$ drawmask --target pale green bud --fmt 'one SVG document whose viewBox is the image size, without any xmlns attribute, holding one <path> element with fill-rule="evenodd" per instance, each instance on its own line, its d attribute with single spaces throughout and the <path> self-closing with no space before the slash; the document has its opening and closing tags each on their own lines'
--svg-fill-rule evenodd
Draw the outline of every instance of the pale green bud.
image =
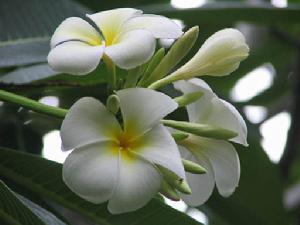
<svg viewBox="0 0 300 225">
<path fill-rule="evenodd" d="M 187 138 L 188 138 L 189 134 L 186 134 L 188 133 L 177 131 L 179 132 L 172 132 L 171 134 L 175 141 L 181 141 Z"/>
<path fill-rule="evenodd" d="M 118 112 L 120 105 L 120 100 L 118 96 L 116 95 L 110 95 L 107 100 L 106 104 L 107 108 L 111 113 L 116 114 Z"/>
<path fill-rule="evenodd" d="M 155 69 L 150 75 L 146 82 L 145 83 L 146 86 L 164 77 L 165 76 L 183 59 L 193 46 L 198 36 L 199 30 L 199 28 L 200 27 L 196 26 L 191 28 L 186 32 L 175 42 L 166 55 Z"/>
<path fill-rule="evenodd" d="M 157 166 L 162 174 L 164 178 L 164 179 L 171 187 L 175 188 L 181 192 L 187 194 L 192 194 L 191 189 L 186 181 L 179 177 L 174 173 L 168 170 L 163 167 L 159 166 Z"/>
<path fill-rule="evenodd" d="M 183 121 L 167 120 L 161 120 L 162 123 L 166 126 L 171 127 L 178 130 L 189 133 L 204 137 L 212 138 L 217 139 L 223 139 L 227 140 L 236 137 L 238 134 L 236 132 L 216 126 L 207 124 L 193 123 Z"/>
<path fill-rule="evenodd" d="M 182 158 L 182 162 L 184 166 L 185 171 L 188 172 L 195 174 L 202 174 L 206 173 L 206 169 L 200 165 L 196 163 L 189 160 L 183 159 Z"/>
<path fill-rule="evenodd" d="M 164 195 L 166 197 L 174 201 L 179 201 L 180 199 L 180 197 L 176 190 L 168 183 L 164 180 L 162 180 L 162 184 L 161 186 L 160 193 Z"/>
<path fill-rule="evenodd" d="M 179 107 L 183 107 L 192 103 L 196 101 L 202 97 L 203 95 L 203 93 L 201 92 L 191 92 L 175 98 L 174 99 L 178 104 Z"/>
</svg>

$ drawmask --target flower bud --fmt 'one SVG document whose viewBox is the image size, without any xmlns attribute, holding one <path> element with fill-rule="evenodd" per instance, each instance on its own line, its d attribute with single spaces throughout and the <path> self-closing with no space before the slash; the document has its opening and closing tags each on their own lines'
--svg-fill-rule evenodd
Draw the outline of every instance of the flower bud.
<svg viewBox="0 0 300 225">
<path fill-rule="evenodd" d="M 164 180 L 162 180 L 162 184 L 161 186 L 160 193 L 164 195 L 166 197 L 174 201 L 179 201 L 180 199 L 180 197 L 176 190 L 168 183 Z"/>
<path fill-rule="evenodd" d="M 183 159 L 182 158 L 182 162 L 184 166 L 185 171 L 188 172 L 195 174 L 204 174 L 206 173 L 206 169 L 200 165 L 196 163 L 189 160 Z"/>
<path fill-rule="evenodd" d="M 162 123 L 166 126 L 185 132 L 193 134 L 204 137 L 218 139 L 222 139 L 227 140 L 233 138 L 237 136 L 237 133 L 233 131 L 226 129 L 213 125 L 208 124 L 192 123 L 183 121 L 167 120 L 161 120 Z"/>
<path fill-rule="evenodd" d="M 203 96 L 203 92 L 191 92 L 175 98 L 174 100 L 178 103 L 178 107 L 183 107 L 192 103 L 198 100 Z"/>
<path fill-rule="evenodd" d="M 116 95 L 110 95 L 107 100 L 106 104 L 107 108 L 111 113 L 116 114 L 118 112 L 120 105 L 120 100 L 118 96 Z"/>
<path fill-rule="evenodd" d="M 237 69 L 241 61 L 248 57 L 249 52 L 249 48 L 245 42 L 245 39 L 242 33 L 235 29 L 229 28 L 217 32 L 208 38 L 191 60 L 189 61 L 183 66 L 173 73 L 173 76 L 179 76 L 183 79 L 189 79 L 195 76 L 209 75 L 214 76 L 222 76 L 227 75 Z"/>
<path fill-rule="evenodd" d="M 215 76 L 222 76 L 227 75 L 236 70 L 239 66 L 240 62 L 246 58 L 249 54 L 249 48 L 245 41 L 243 34 L 239 31 L 231 28 L 227 28 L 217 32 L 208 38 L 198 51 L 187 63 L 171 74 L 164 78 L 155 82 L 149 86 L 149 88 L 156 89 L 176 81 L 181 80 L 186 80 L 198 76 L 208 75 Z"/>
</svg>

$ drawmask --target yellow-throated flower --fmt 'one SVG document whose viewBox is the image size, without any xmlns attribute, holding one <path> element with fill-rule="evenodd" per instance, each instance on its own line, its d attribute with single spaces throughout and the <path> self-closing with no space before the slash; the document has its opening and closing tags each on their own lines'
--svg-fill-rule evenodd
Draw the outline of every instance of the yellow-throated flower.
<svg viewBox="0 0 300 225">
<path fill-rule="evenodd" d="M 67 158 L 63 166 L 63 180 L 73 192 L 90 202 L 99 203 L 109 201 L 108 208 L 111 213 L 121 213 L 135 210 L 143 206 L 160 190 L 162 177 L 155 164 L 159 165 L 174 173 L 182 179 L 186 178 L 177 145 L 168 131 L 160 122 L 162 118 L 177 108 L 177 103 L 165 94 L 148 89 L 139 88 L 119 90 L 116 94 L 120 100 L 120 105 L 123 121 L 122 127 L 114 115 L 107 110 L 103 104 L 93 98 L 87 97 L 78 100 L 70 109 L 63 122 L 61 129 L 62 144 L 64 149 L 75 149 Z"/>
<path fill-rule="evenodd" d="M 195 162 L 203 166 L 208 171 L 202 175 L 186 173 L 187 180 L 192 190 L 192 195 L 186 195 L 182 194 L 182 197 L 186 203 L 192 206 L 197 206 L 203 204 L 210 196 L 216 184 L 218 190 L 221 195 L 226 197 L 233 193 L 238 184 L 240 175 L 240 165 L 238 156 L 233 145 L 227 141 L 201 137 L 191 134 L 188 138 L 180 142 L 179 145 L 182 157 Z M 204 81 L 196 78 L 186 81 L 179 81 L 174 84 L 175 88 L 185 93 L 196 92 L 202 92 L 203 96 L 195 102 L 187 106 L 188 115 L 191 122 L 215 125 L 236 132 L 237 136 L 229 140 L 243 145 L 247 147 L 247 127 L 242 117 L 233 105 L 217 97 L 215 93 L 211 89 Z"/>
<path fill-rule="evenodd" d="M 182 35 L 182 31 L 179 25 L 167 18 L 162 16 L 146 14 L 142 14 L 142 11 L 130 8 L 121 8 L 117 9 L 105 11 L 86 16 L 99 28 L 100 32 L 96 29 L 87 21 L 77 17 L 72 17 L 67 19 L 61 23 L 54 33 L 51 40 L 51 50 L 48 56 L 48 62 L 53 69 L 58 71 L 73 74 L 86 74 L 92 71 L 96 68 L 103 57 L 107 57 L 115 64 L 121 68 L 126 69 L 133 68 L 147 61 L 153 55 L 155 48 L 155 38 L 177 38 Z"/>
</svg>

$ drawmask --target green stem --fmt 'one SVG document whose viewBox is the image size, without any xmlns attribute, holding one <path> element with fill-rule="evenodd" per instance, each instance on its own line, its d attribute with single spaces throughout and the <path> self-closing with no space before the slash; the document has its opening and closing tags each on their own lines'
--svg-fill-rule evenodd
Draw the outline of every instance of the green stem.
<svg viewBox="0 0 300 225">
<path fill-rule="evenodd" d="M 110 74 L 110 79 L 109 79 L 112 89 L 115 90 L 117 89 L 117 82 L 116 73 L 116 69 L 115 65 L 112 61 L 108 56 L 104 55 L 103 58 L 103 60 L 106 65 L 107 69 Z"/>
<path fill-rule="evenodd" d="M 44 104 L 28 98 L 21 96 L 2 90 L 0 90 L 0 100 L 11 103 L 17 104 L 27 109 L 37 112 L 41 113 L 60 118 L 64 118 L 68 110 L 60 108 L 47 105 Z"/>
</svg>

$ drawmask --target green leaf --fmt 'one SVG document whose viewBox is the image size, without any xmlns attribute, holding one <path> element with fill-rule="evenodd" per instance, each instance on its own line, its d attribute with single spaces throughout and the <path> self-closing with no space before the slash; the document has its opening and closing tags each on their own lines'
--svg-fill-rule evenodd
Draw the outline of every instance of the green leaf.
<svg viewBox="0 0 300 225">
<path fill-rule="evenodd" d="M 299 18 L 300 10 L 300 5 L 290 5 L 284 8 L 278 8 L 268 3 L 262 3 L 252 4 L 244 2 L 216 2 L 214 3 L 209 3 L 197 8 L 185 9 L 178 9 L 174 8 L 169 4 L 155 4 L 141 7 L 141 9 L 148 13 L 161 14 L 173 18 L 179 18 L 190 24 L 195 24 L 195 22 L 198 24 L 218 24 L 233 23 L 237 21 L 255 22 L 261 24 L 299 24 L 300 22 Z"/>
<path fill-rule="evenodd" d="M 27 66 L 29 67 L 21 68 L 17 69 L 4 75 L 0 77 L 0 82 L 14 84 L 24 84 L 43 79 L 60 74 L 61 73 L 52 70 L 48 64 L 40 64 L 42 65 Z"/>
<path fill-rule="evenodd" d="M 1 224 L 18 225 L 44 225 L 47 223 L 45 223 L 27 207 L 22 202 L 0 179 L 0 220 Z"/>
<path fill-rule="evenodd" d="M 97 205 L 88 202 L 78 197 L 72 192 L 67 187 L 63 182 L 61 176 L 62 165 L 36 156 L 2 148 L 0 151 L 0 176 L 5 178 L 19 186 L 40 196 L 45 197 L 77 212 L 94 222 L 103 225 L 122 225 L 126 224 L 147 225 L 159 224 L 186 225 L 200 225 L 200 224 L 188 216 L 171 208 L 160 201 L 161 200 L 154 199 L 146 206 L 141 209 L 134 212 L 113 216 L 106 210 L 106 203 Z"/>
<path fill-rule="evenodd" d="M 12 0 L 8 1 L 0 1 L 0 67 L 6 67 L 46 61 L 46 58 L 50 48 L 49 44 L 51 36 L 58 25 L 67 17 L 83 15 L 89 11 L 79 4 L 69 0 L 44 1 L 32 0 L 27 0 L 26 3 L 20 0 Z"/>
</svg>

